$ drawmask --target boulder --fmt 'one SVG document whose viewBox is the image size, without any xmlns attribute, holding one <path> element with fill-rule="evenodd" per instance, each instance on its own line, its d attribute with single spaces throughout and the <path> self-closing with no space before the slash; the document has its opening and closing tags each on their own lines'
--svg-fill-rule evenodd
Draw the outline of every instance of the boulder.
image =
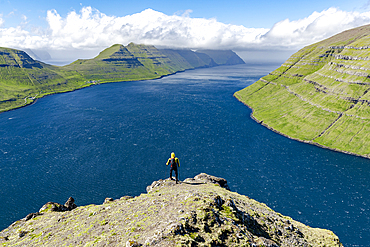
<svg viewBox="0 0 370 247">
<path fill-rule="evenodd" d="M 75 201 L 71 196 L 64 205 L 67 209 L 69 211 L 76 208 L 78 206 L 73 202 Z"/>
<path fill-rule="evenodd" d="M 30 219 L 34 218 L 39 215 L 43 215 L 42 214 L 38 212 L 36 213 L 31 213 L 27 215 L 24 219 L 26 221 L 30 220 Z"/>
<path fill-rule="evenodd" d="M 146 187 L 147 194 L 148 193 L 150 193 L 153 189 L 162 185 L 165 184 L 166 180 L 165 180 L 159 179 L 161 180 L 155 181 L 150 185 Z"/>
<path fill-rule="evenodd" d="M 102 204 L 106 204 L 114 201 L 113 198 L 105 198 L 104 203 Z"/>
<path fill-rule="evenodd" d="M 139 247 L 140 245 L 140 244 L 136 242 L 138 241 L 133 240 L 128 240 L 126 243 L 126 247 Z"/>
<path fill-rule="evenodd" d="M 223 178 L 221 178 L 206 174 L 207 173 L 202 173 L 194 177 L 195 180 L 202 181 L 206 183 L 212 183 L 220 185 L 223 188 L 230 190 L 230 189 L 227 183 L 227 180 Z"/>
<path fill-rule="evenodd" d="M 47 212 L 51 211 L 55 212 L 59 212 L 70 211 L 76 208 L 77 207 L 75 203 L 74 204 L 74 200 L 71 196 L 64 205 L 60 204 L 61 203 L 49 202 L 47 203 L 40 208 L 39 213 Z"/>
</svg>

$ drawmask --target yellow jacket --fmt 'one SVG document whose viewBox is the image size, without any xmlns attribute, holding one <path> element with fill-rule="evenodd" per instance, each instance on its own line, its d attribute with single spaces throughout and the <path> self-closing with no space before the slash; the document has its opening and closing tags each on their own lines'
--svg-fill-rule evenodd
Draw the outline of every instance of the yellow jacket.
<svg viewBox="0 0 370 247">
<path fill-rule="evenodd" d="M 178 158 L 174 156 L 176 155 L 173 153 L 171 154 L 171 158 L 169 158 L 166 164 L 167 165 L 169 165 L 171 161 L 172 157 L 173 158 L 175 159 L 175 163 L 179 166 L 177 167 L 180 167 L 180 163 Z"/>
</svg>

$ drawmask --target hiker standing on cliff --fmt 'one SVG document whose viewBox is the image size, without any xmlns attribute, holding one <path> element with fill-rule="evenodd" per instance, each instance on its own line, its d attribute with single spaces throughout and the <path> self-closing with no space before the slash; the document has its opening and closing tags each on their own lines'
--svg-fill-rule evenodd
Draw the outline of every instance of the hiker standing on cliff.
<svg viewBox="0 0 370 247">
<path fill-rule="evenodd" d="M 180 167 L 180 163 L 178 158 L 174 156 L 176 155 L 175 154 L 173 151 L 171 154 L 171 158 L 169 158 L 166 164 L 166 166 L 170 164 L 171 164 L 170 173 L 170 179 L 173 180 L 172 175 L 172 171 L 176 172 L 175 173 L 176 179 L 176 185 L 178 182 L 178 167 Z"/>
</svg>

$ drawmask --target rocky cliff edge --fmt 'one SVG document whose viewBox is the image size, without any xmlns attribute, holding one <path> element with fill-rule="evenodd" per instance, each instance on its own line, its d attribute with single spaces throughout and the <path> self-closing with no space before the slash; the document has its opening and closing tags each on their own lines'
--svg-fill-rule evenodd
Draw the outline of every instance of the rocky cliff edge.
<svg viewBox="0 0 370 247">
<path fill-rule="evenodd" d="M 39 212 L 30 214 L 23 219 L 15 222 L 0 233 L 0 246 L 7 246 L 271 246 L 342 246 L 337 236 L 332 231 L 316 228 L 312 228 L 274 211 L 265 205 L 243 195 L 230 191 L 225 179 L 212 176 L 202 173 L 193 178 L 189 178 L 178 184 L 170 179 L 155 181 L 147 188 L 147 193 L 136 197 L 125 196 L 118 199 L 106 198 L 102 205 L 90 205 L 77 207 L 71 197 L 64 205 L 50 202 L 44 205 Z"/>
</svg>

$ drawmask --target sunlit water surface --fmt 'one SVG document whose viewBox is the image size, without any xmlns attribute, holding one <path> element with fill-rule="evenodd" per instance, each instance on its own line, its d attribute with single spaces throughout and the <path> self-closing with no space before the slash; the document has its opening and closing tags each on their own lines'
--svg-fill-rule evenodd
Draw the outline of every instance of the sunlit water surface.
<svg viewBox="0 0 370 247">
<path fill-rule="evenodd" d="M 46 97 L 31 106 L 0 114 L 0 229 L 5 228 L 14 221 L 24 217 L 29 213 L 35 212 L 48 201 L 63 203 L 71 196 L 75 198 L 77 205 L 101 204 L 106 197 L 118 198 L 124 195 L 140 195 L 153 180 L 167 177 L 169 172 L 165 164 L 171 152 L 175 152 L 181 161 L 180 178 L 192 177 L 202 172 L 226 178 L 232 190 L 248 196 L 266 204 L 275 210 L 311 226 L 329 229 L 335 232 L 346 246 L 368 246 L 370 239 L 370 194 L 369 190 L 370 160 L 343 154 L 290 140 L 267 129 L 250 119 L 251 110 L 235 99 L 233 93 L 251 84 L 280 65 L 240 65 L 188 71 L 156 80 L 105 84 L 67 93 Z"/>
</svg>

